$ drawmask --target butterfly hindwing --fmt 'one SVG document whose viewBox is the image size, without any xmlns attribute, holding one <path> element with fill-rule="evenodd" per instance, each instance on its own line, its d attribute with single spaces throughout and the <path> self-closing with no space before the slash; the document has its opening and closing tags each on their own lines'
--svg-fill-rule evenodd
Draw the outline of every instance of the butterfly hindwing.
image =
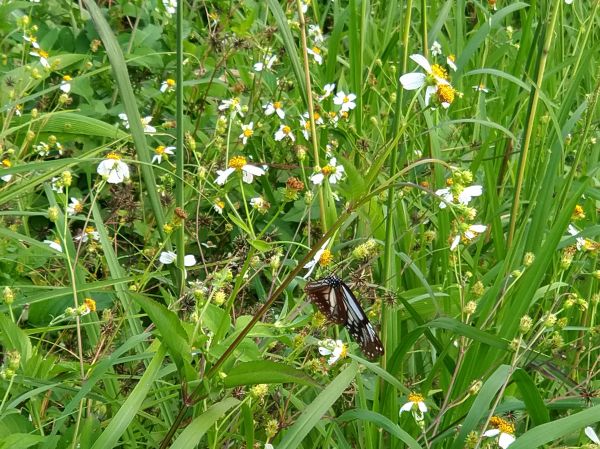
<svg viewBox="0 0 600 449">
<path fill-rule="evenodd" d="M 305 290 L 309 298 L 328 319 L 337 324 L 345 325 L 352 337 L 360 345 L 361 349 L 369 358 L 373 359 L 384 353 L 383 345 L 376 332 L 356 298 L 348 286 L 337 276 L 332 275 L 307 284 Z"/>
<path fill-rule="evenodd" d="M 347 320 L 346 310 L 346 306 L 343 302 L 339 301 L 336 295 L 336 290 L 334 287 L 337 282 L 340 282 L 339 279 L 333 276 L 328 276 L 317 281 L 311 282 L 306 285 L 305 290 L 309 298 L 326 317 L 330 321 L 336 324 L 345 324 Z"/>
</svg>

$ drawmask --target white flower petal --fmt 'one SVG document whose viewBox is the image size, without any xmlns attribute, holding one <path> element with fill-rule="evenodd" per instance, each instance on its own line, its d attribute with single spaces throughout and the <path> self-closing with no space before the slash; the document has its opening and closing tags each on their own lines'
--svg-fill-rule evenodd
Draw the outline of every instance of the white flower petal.
<svg viewBox="0 0 600 449">
<path fill-rule="evenodd" d="M 431 73 L 432 72 L 432 68 L 430 64 L 424 56 L 419 54 L 412 54 L 414 55 L 410 55 L 410 59 L 412 60 L 424 69 L 427 73 Z"/>
<path fill-rule="evenodd" d="M 403 75 L 399 78 L 402 86 L 405 90 L 415 90 L 421 88 L 425 84 L 426 76 L 425 74 L 415 72 L 411 72 Z"/>
<path fill-rule="evenodd" d="M 600 445 L 600 439 L 592 427 L 588 426 L 589 427 L 585 427 L 584 432 L 589 439 L 596 444 Z"/>
<path fill-rule="evenodd" d="M 215 180 L 216 184 L 220 185 L 224 185 L 227 181 L 228 177 L 235 171 L 235 169 L 230 167 L 225 170 L 217 170 L 217 179 Z"/>
<path fill-rule="evenodd" d="M 512 435 L 507 433 L 500 433 L 500 436 L 498 442 L 499 446 L 503 449 L 505 449 L 511 445 L 514 442 L 516 438 Z"/>
<path fill-rule="evenodd" d="M 450 250 L 455 250 L 456 248 L 460 242 L 460 235 L 456 235 L 453 240 L 450 247 Z"/>
<path fill-rule="evenodd" d="M 185 256 L 184 257 L 184 266 L 189 267 L 194 265 L 197 263 L 194 255 L 187 255 Z"/>
<path fill-rule="evenodd" d="M 421 413 L 425 413 L 429 410 L 428 409 L 425 403 L 421 401 L 420 401 L 416 403 Z"/>
<path fill-rule="evenodd" d="M 431 97 L 437 91 L 437 87 L 435 86 L 429 86 L 426 88 L 425 95 L 425 105 L 428 106 L 429 106 Z"/>
<path fill-rule="evenodd" d="M 414 403 L 410 401 L 406 403 L 405 403 L 400 409 L 399 413 L 401 414 L 403 412 L 411 411 L 412 408 Z"/>
<path fill-rule="evenodd" d="M 492 437 L 496 436 L 500 434 L 500 430 L 498 429 L 490 429 L 483 433 L 483 436 L 488 437 Z"/>
<path fill-rule="evenodd" d="M 169 251 L 164 251 L 166 252 L 161 252 L 159 259 L 160 262 L 164 264 L 169 264 L 173 263 L 176 259 L 177 257 L 175 252 Z"/>
<path fill-rule="evenodd" d="M 470 230 L 479 234 L 480 234 L 486 231 L 487 227 L 486 225 L 474 224 L 469 227 L 469 231 Z"/>
</svg>

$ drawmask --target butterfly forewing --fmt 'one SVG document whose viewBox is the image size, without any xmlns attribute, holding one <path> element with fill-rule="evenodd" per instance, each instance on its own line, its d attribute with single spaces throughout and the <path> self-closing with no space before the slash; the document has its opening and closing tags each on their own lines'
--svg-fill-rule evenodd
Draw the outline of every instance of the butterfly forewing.
<svg viewBox="0 0 600 449">
<path fill-rule="evenodd" d="M 351 335 L 360 346 L 362 351 L 371 359 L 381 356 L 384 352 L 383 345 L 376 332 L 356 298 L 348 286 L 344 283 L 340 281 L 339 294 L 343 299 L 346 304 L 347 312 L 347 320 L 345 325 Z"/>
<path fill-rule="evenodd" d="M 381 341 L 356 298 L 348 286 L 337 276 L 332 275 L 307 284 L 305 290 L 310 299 L 329 320 L 337 324 L 344 324 L 351 335 L 360 346 L 365 355 L 372 359 L 383 354 L 384 350 Z"/>
</svg>

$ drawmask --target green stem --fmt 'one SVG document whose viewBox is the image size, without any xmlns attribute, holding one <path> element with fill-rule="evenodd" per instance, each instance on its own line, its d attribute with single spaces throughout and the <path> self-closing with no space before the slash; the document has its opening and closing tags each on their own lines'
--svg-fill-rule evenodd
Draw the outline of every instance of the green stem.
<svg viewBox="0 0 600 449">
<path fill-rule="evenodd" d="M 182 1 L 176 9 L 176 82 L 175 86 L 176 96 L 176 148 L 175 163 L 176 167 L 175 188 L 175 200 L 176 208 L 183 211 L 185 207 L 185 195 L 184 166 L 185 160 L 184 147 L 183 84 L 183 4 Z M 177 263 L 178 267 L 184 267 L 185 247 L 185 218 L 181 217 L 182 225 L 178 227 L 175 236 L 175 245 L 177 249 Z M 177 283 L 180 294 L 183 294 L 183 290 L 185 286 L 185 270 L 181 269 L 177 271 Z"/>
<path fill-rule="evenodd" d="M 515 189 L 511 211 L 511 215 L 507 243 L 508 247 L 512 246 L 515 232 L 520 203 L 520 196 L 526 169 L 530 144 L 533 132 L 540 92 L 542 87 L 545 69 L 554 34 L 554 30 L 561 2 L 555 0 L 549 27 L 546 31 L 546 36 L 543 49 L 541 55 L 536 80 L 533 91 L 533 95 L 525 132 Z"/>
</svg>

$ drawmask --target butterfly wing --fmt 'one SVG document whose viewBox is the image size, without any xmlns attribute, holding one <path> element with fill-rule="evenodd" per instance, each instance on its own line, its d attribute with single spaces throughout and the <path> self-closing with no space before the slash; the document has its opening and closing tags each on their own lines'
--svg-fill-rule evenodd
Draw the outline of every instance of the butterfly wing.
<svg viewBox="0 0 600 449">
<path fill-rule="evenodd" d="M 384 350 L 383 345 L 376 332 L 356 298 L 348 286 L 340 280 L 339 285 L 333 289 L 337 291 L 336 295 L 344 302 L 346 311 L 347 319 L 344 324 L 353 338 L 360 346 L 362 351 L 368 358 L 373 359 L 384 354 Z"/>
<path fill-rule="evenodd" d="M 347 320 L 347 315 L 346 304 L 338 295 L 336 287 L 342 281 L 335 276 L 328 276 L 319 280 L 308 283 L 305 288 L 305 292 L 309 298 L 326 317 L 330 321 L 336 324 L 345 324 Z"/>
</svg>

